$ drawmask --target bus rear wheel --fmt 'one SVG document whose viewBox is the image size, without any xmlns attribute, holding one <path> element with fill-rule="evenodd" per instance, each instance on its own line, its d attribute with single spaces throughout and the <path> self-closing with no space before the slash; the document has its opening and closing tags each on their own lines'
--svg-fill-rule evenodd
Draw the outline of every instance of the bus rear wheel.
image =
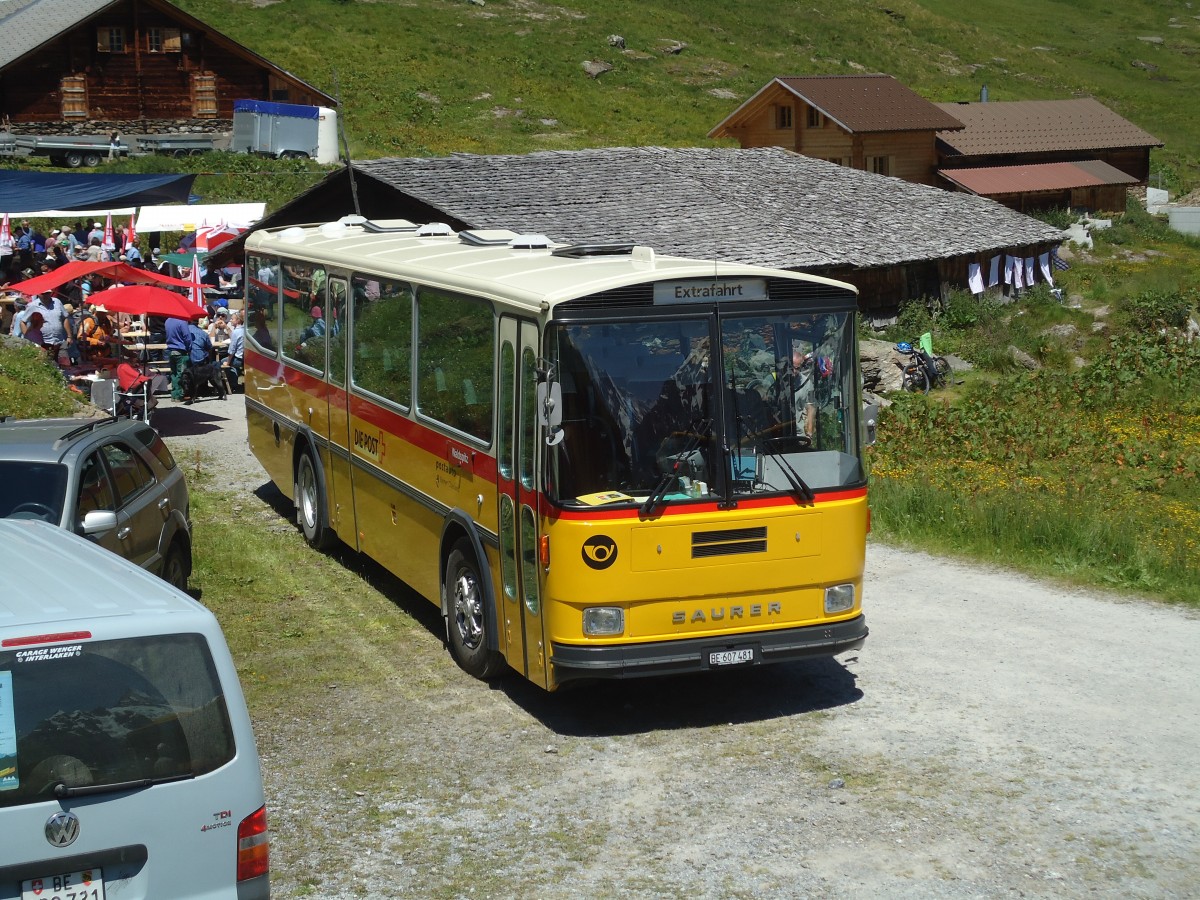
<svg viewBox="0 0 1200 900">
<path fill-rule="evenodd" d="M 296 475 L 296 497 L 297 521 L 308 544 L 317 550 L 328 550 L 334 542 L 334 535 L 329 525 L 327 508 L 322 482 L 311 450 L 305 450 L 298 461 Z"/>
<path fill-rule="evenodd" d="M 488 648 L 486 599 L 481 578 L 470 543 L 463 538 L 454 545 L 447 559 L 444 589 L 446 596 L 448 641 L 452 655 L 463 670 L 478 679 L 489 679 L 503 671 L 505 664 L 502 656 Z"/>
</svg>

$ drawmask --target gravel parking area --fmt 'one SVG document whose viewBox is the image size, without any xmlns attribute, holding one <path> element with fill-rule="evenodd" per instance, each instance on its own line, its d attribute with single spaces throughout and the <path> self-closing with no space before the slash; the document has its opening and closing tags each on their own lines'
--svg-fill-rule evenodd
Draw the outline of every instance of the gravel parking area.
<svg viewBox="0 0 1200 900">
<path fill-rule="evenodd" d="M 312 675 L 305 689 L 322 700 L 256 720 L 271 812 L 275 896 L 553 897 L 1198 897 L 1200 889 L 1200 617 L 1188 610 L 1067 589 L 1003 571 L 872 545 L 864 601 L 872 634 L 863 650 L 838 658 L 726 674 L 595 685 L 548 695 L 512 676 L 487 685 L 463 675 L 443 649 L 435 611 L 412 602 L 420 627 L 397 638 L 397 658 L 368 661 L 377 677 L 352 691 Z M 219 460 L 219 485 L 252 501 L 266 478 L 247 449 L 241 396 L 184 407 L 163 401 L 155 421 L 178 457 Z"/>
</svg>

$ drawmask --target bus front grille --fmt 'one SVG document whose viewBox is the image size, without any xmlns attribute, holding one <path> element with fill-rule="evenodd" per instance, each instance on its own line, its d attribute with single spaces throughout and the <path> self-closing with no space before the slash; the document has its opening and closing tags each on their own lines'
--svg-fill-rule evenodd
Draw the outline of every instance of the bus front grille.
<svg viewBox="0 0 1200 900">
<path fill-rule="evenodd" d="M 758 527 L 711 531 L 693 532 L 692 537 L 692 559 L 752 553 L 764 553 L 767 549 L 767 528 Z"/>
</svg>

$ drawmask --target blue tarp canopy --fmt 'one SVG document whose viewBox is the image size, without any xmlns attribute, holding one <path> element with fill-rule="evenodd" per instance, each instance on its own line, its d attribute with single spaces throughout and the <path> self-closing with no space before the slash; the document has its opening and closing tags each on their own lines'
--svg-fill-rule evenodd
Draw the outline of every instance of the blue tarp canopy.
<svg viewBox="0 0 1200 900">
<path fill-rule="evenodd" d="M 87 210 L 108 207 L 124 207 L 187 202 L 195 175 L 56 174 L 0 169 L 0 213 L 47 209 L 62 210 Z"/>
</svg>

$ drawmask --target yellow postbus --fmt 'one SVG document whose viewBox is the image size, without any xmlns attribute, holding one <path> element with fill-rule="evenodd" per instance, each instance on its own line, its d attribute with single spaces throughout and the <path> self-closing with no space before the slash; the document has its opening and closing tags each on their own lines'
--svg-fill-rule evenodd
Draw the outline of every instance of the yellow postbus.
<svg viewBox="0 0 1200 900">
<path fill-rule="evenodd" d="M 853 286 L 793 272 L 659 255 L 647 247 L 617 244 L 561 245 L 542 236 L 346 217 L 338 222 L 258 231 L 247 240 L 245 385 L 250 447 L 275 484 L 294 502 L 305 539 L 320 549 L 339 541 L 373 558 L 442 609 L 450 651 L 465 671 L 484 679 L 511 668 L 550 691 L 567 681 L 736 668 L 860 648 L 868 633 L 860 605 L 868 514 Z"/>
</svg>

